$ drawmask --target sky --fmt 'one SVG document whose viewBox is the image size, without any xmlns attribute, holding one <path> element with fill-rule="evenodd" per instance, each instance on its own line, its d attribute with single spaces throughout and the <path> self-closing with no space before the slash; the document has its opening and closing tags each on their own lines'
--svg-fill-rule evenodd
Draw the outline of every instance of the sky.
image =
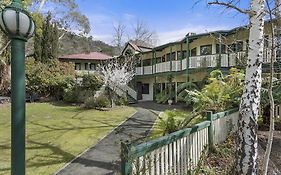
<svg viewBox="0 0 281 175">
<path fill-rule="evenodd" d="M 233 10 L 224 8 L 220 6 L 207 6 L 207 0 L 76 0 L 82 13 L 86 15 L 89 19 L 91 27 L 90 35 L 92 35 L 94 39 L 103 41 L 109 44 L 113 44 L 113 38 L 114 30 L 113 26 L 120 22 L 126 26 L 126 33 L 125 40 L 132 34 L 132 27 L 138 20 L 143 22 L 152 31 L 156 33 L 157 39 L 157 45 L 163 44 L 181 39 L 189 32 L 199 33 L 228 29 L 247 24 L 248 20 L 247 16 L 238 13 Z M 244 0 L 237 4 L 242 8 L 248 7 L 248 1 Z"/>
</svg>

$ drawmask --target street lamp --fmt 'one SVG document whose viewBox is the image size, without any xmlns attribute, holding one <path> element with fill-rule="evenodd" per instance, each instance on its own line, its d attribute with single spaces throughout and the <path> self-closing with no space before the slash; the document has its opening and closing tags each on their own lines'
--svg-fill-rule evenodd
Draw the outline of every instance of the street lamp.
<svg viewBox="0 0 281 175">
<path fill-rule="evenodd" d="M 0 13 L 0 26 L 4 33 L 8 35 L 11 40 L 11 109 L 12 107 L 11 114 L 12 117 L 11 122 L 11 175 L 25 175 L 25 42 L 33 35 L 35 28 L 34 22 L 28 12 L 23 9 L 21 0 L 13 0 L 11 4 L 5 7 Z"/>
</svg>

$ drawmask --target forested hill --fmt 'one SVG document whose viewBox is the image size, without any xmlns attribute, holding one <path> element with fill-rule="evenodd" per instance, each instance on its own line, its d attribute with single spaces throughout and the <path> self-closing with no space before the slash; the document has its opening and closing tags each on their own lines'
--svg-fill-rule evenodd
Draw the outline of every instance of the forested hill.
<svg viewBox="0 0 281 175">
<path fill-rule="evenodd" d="M 101 41 L 96 40 L 95 42 L 92 38 L 93 37 L 87 37 L 79 36 L 71 33 L 67 33 L 60 39 L 59 44 L 60 44 L 59 49 L 59 55 L 72 54 L 80 53 L 91 52 L 95 51 L 102 52 L 109 55 L 113 56 L 118 54 L 117 51 L 116 47 L 112 46 Z"/>
</svg>

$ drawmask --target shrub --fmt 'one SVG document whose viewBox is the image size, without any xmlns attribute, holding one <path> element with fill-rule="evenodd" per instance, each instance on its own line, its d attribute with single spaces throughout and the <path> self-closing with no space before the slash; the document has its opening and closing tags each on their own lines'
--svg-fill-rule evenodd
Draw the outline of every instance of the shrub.
<svg viewBox="0 0 281 175">
<path fill-rule="evenodd" d="M 121 96 L 123 97 L 118 98 L 115 100 L 115 104 L 119 106 L 123 105 L 127 105 L 128 104 L 128 100 L 126 96 Z"/>
<path fill-rule="evenodd" d="M 103 95 L 100 96 L 96 98 L 92 96 L 86 99 L 84 103 L 85 107 L 85 108 L 90 109 L 99 109 L 109 107 L 110 103 L 108 99 L 109 98 L 107 98 Z"/>
<path fill-rule="evenodd" d="M 167 102 L 170 98 L 168 94 L 167 89 L 166 89 L 161 92 L 157 94 L 156 95 L 156 102 L 159 103 L 167 103 Z"/>
</svg>

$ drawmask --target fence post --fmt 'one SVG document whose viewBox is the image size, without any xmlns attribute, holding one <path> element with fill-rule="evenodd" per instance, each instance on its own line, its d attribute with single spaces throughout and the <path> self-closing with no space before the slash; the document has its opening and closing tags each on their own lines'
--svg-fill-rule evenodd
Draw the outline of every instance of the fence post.
<svg viewBox="0 0 281 175">
<path fill-rule="evenodd" d="M 213 151 L 214 149 L 214 139 L 213 124 L 213 113 L 212 111 L 208 111 L 207 114 L 207 120 L 210 121 L 210 126 L 208 128 L 208 137 L 209 151 Z"/>
<path fill-rule="evenodd" d="M 121 142 L 121 174 L 124 175 L 130 175 L 131 173 L 131 165 L 132 167 L 131 161 L 129 156 L 130 154 L 130 144 L 127 144 L 123 142 Z"/>
</svg>

